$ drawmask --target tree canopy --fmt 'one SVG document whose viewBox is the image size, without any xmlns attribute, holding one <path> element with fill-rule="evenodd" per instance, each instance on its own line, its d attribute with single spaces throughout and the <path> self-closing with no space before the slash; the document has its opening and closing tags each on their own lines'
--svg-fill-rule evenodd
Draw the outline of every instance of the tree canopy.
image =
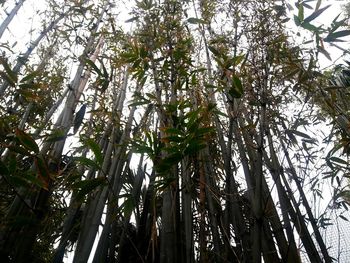
<svg viewBox="0 0 350 263">
<path fill-rule="evenodd" d="M 321 24 L 322 17 L 331 15 L 331 7 L 322 1 L 224 0 L 141 0 L 128 3 L 121 1 L 61 1 L 43 0 L 34 23 L 24 50 L 18 50 L 12 27 L 21 27 L 15 19 L 29 8 L 30 1 L 0 1 L 0 5 L 7 8 L 0 25 L 0 185 L 0 262 L 68 262 L 68 257 L 74 262 L 255 262 L 335 262 L 343 257 L 332 252 L 323 232 L 332 221 L 326 216 L 329 210 L 338 208 L 341 221 L 348 222 L 347 212 L 349 200 L 350 107 L 349 103 L 350 63 L 346 61 L 349 51 L 347 46 L 350 33 L 347 15 L 335 14 L 330 24 Z M 333 60 L 331 48 L 342 51 L 342 60 Z M 322 59 L 332 60 L 332 66 L 322 70 Z M 331 192 L 324 191 L 323 185 L 331 186 Z"/>
</svg>

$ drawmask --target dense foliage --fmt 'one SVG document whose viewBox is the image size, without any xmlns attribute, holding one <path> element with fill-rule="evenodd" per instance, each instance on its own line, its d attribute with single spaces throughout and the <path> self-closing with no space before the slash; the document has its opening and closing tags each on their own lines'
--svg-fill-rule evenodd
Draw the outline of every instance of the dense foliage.
<svg viewBox="0 0 350 263">
<path fill-rule="evenodd" d="M 324 205 L 322 212 L 316 209 L 320 204 L 331 200 L 331 208 L 346 209 L 349 201 L 347 156 L 350 152 L 349 94 L 350 76 L 349 63 L 339 64 L 326 71 L 320 69 L 320 59 L 333 59 L 328 51 L 331 46 L 348 53 L 342 42 L 350 35 L 346 17 L 336 16 L 330 25 L 325 26 L 316 21 L 327 13 L 330 7 L 319 1 L 227 0 L 223 1 L 209 0 L 145 0 L 135 1 L 126 21 L 117 11 L 125 11 L 123 1 L 43 1 L 45 8 L 38 13 L 40 25 L 33 29 L 27 50 L 17 50 L 8 34 L 17 14 L 25 9 L 27 1 L 0 1 L 9 10 L 0 26 L 0 101 L 0 258 L 1 262 L 67 262 L 66 256 L 72 257 L 74 262 L 152 262 L 332 262 L 337 255 L 330 255 L 321 231 L 329 222 L 325 215 L 330 206 Z M 322 186 L 326 181 L 332 185 L 332 196 L 322 196 Z"/>
</svg>

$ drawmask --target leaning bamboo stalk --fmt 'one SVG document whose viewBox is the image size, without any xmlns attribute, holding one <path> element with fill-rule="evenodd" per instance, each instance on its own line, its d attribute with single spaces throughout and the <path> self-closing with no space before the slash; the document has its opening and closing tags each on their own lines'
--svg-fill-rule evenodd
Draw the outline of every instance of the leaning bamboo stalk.
<svg viewBox="0 0 350 263">
<path fill-rule="evenodd" d="M 241 248 L 244 254 L 244 258 L 249 258 L 248 254 L 249 246 L 250 248 L 246 227 L 244 223 L 244 219 L 243 212 L 239 204 L 240 200 L 239 201 L 238 187 L 234 177 L 232 165 L 231 166 L 232 161 L 230 156 L 232 144 L 233 132 L 233 123 L 234 121 L 231 117 L 229 120 L 230 129 L 229 130 L 229 134 L 227 134 L 228 140 L 227 145 L 224 140 L 224 136 L 217 116 L 214 116 L 214 122 L 216 129 L 217 135 L 222 157 L 223 158 L 224 168 L 226 175 L 227 202 L 230 203 L 226 213 L 229 217 L 229 221 L 232 221 L 233 228 L 236 234 L 236 238 L 240 239 L 240 241 L 236 242 L 239 246 L 242 242 L 243 246 Z M 231 231 L 227 231 L 229 236 Z M 230 236 L 227 237 L 230 239 Z"/>
<path fill-rule="evenodd" d="M 299 205 L 295 199 L 294 194 L 288 182 L 283 173 L 282 172 L 281 176 L 290 198 L 294 206 L 294 210 L 288 210 L 291 218 L 302 241 L 305 247 L 307 253 L 309 257 L 312 262 L 321 262 L 321 258 L 317 250 L 313 240 L 308 230 L 302 214 L 300 210 Z M 287 156 L 288 152 L 283 140 L 280 132 L 276 129 L 275 129 L 280 141 L 282 148 L 282 150 L 285 155 L 287 159 L 288 165 L 294 169 L 294 167 L 291 161 Z M 294 179 L 298 180 L 298 179 L 294 173 Z M 295 170 L 291 172 L 296 173 Z"/>
<path fill-rule="evenodd" d="M 22 68 L 25 64 L 25 63 L 29 58 L 29 57 L 32 53 L 37 47 L 41 41 L 51 30 L 55 28 L 58 24 L 73 8 L 70 8 L 66 13 L 62 13 L 60 16 L 50 23 L 48 27 L 46 27 L 34 41 L 30 43 L 30 44 L 26 52 L 20 56 L 19 56 L 15 65 L 12 70 L 13 74 L 18 74 Z M 5 80 L 0 87 L 0 96 L 1 98 L 4 94 L 9 85 L 9 83 Z"/>
<path fill-rule="evenodd" d="M 282 138 L 280 137 L 282 148 L 288 163 L 291 173 L 301 197 L 303 204 L 305 208 L 312 227 L 317 241 L 322 253 L 324 259 L 326 263 L 330 263 L 332 261 L 328 253 L 327 249 L 320 233 L 314 217 L 310 206 L 308 202 L 304 191 L 301 185 L 297 175 L 295 169 L 289 156 L 289 154 L 284 143 L 282 142 Z"/>
<path fill-rule="evenodd" d="M 192 186 L 190 173 L 188 170 L 189 162 L 188 158 L 181 161 L 181 165 L 182 177 L 181 175 L 182 182 L 182 186 L 184 190 L 182 192 L 182 219 L 184 226 L 185 251 L 184 260 L 185 263 L 194 263 L 194 253 L 193 248 L 194 250 L 193 233 L 193 228 L 192 201 L 191 190 Z"/>
<path fill-rule="evenodd" d="M 214 195 L 213 193 L 216 188 L 215 182 L 212 177 L 215 173 L 214 168 L 211 163 L 208 159 L 209 153 L 209 146 L 202 151 L 205 152 L 201 156 L 201 163 L 200 172 L 204 173 L 205 183 L 204 182 L 205 189 L 206 199 L 208 206 L 208 214 L 210 223 L 211 231 L 213 238 L 213 245 L 214 255 L 215 261 L 218 261 L 224 251 L 222 249 L 222 244 L 220 236 L 218 230 L 219 230 L 218 223 L 218 217 L 221 213 L 215 205 L 214 202 Z"/>
<path fill-rule="evenodd" d="M 70 89 L 68 86 L 62 93 L 61 95 L 55 103 L 54 103 L 46 114 L 42 123 L 42 127 L 38 127 L 34 132 L 34 136 L 39 136 L 42 130 L 44 125 L 48 125 L 47 124 L 50 120 L 55 112 L 59 107 L 62 103 L 66 97 Z"/>
<path fill-rule="evenodd" d="M 74 257 L 74 262 L 84 262 L 88 257 L 89 252 L 93 244 L 98 228 L 99 221 L 102 215 L 108 195 L 114 199 L 119 196 L 119 192 L 121 188 L 121 179 L 124 167 L 127 162 L 131 157 L 131 153 L 125 156 L 125 154 L 132 130 L 132 123 L 137 106 L 133 106 L 130 111 L 128 118 L 119 143 L 119 147 L 116 147 L 113 159 L 108 172 L 108 180 L 110 188 L 105 187 L 97 193 L 98 197 L 93 200 L 89 205 L 88 212 L 86 210 L 84 222 L 89 222 L 88 224 L 84 224 L 78 240 L 77 247 Z M 124 78 L 124 82 L 122 85 L 122 90 L 120 94 L 120 98 L 124 97 L 126 91 L 128 78 Z M 124 107 L 117 105 L 115 106 L 116 113 Z M 124 99 L 118 99 L 119 104 L 124 105 Z M 128 75 L 127 70 L 123 74 Z M 111 240 L 111 244 L 115 241 Z M 108 193 L 110 189 L 112 192 Z"/>
<path fill-rule="evenodd" d="M 260 196 L 258 200 L 256 196 L 256 189 L 254 189 L 254 196 L 252 193 L 248 194 L 252 208 L 251 212 L 254 219 L 254 222 L 251 234 L 251 241 L 255 243 L 255 250 L 251 252 L 255 258 L 253 262 L 261 260 L 261 253 L 265 261 L 272 262 L 279 261 L 272 235 L 273 230 L 277 238 L 282 235 L 282 239 L 278 238 L 279 241 L 286 242 L 283 235 L 282 229 L 282 225 L 280 224 L 277 212 L 271 199 L 265 177 L 261 173 L 261 178 L 253 184 L 261 183 Z M 259 170 L 257 166 L 263 165 L 262 160 L 259 161 L 259 156 L 258 149 L 253 149 L 253 138 L 249 136 L 246 129 L 240 128 L 241 132 L 235 134 L 241 134 L 241 140 L 244 140 L 245 144 L 245 148 L 249 158 L 252 167 L 251 169 L 255 171 L 254 178 L 259 177 L 255 174 L 256 172 L 262 173 L 261 169 Z M 263 209 L 263 204 L 271 208 L 269 220 L 271 224 L 272 231 L 271 232 L 270 226 L 265 216 L 265 210 L 260 211 L 260 217 L 257 213 L 257 206 L 256 202 L 261 202 L 261 209 Z M 240 119 L 240 126 L 244 127 L 243 123 Z M 259 235 L 255 232 L 260 231 Z M 236 140 L 240 138 L 236 138 Z M 259 224 L 259 226 L 255 225 Z"/>
<path fill-rule="evenodd" d="M 199 258 L 200 262 L 208 263 L 208 258 L 206 234 L 206 223 L 205 221 L 206 217 L 205 213 L 206 193 L 205 188 L 206 180 L 203 168 L 203 165 L 200 164 L 198 158 L 196 158 L 195 163 L 195 167 L 196 171 L 199 175 L 199 206 L 198 208 L 200 216 L 199 223 L 200 224 L 199 229 Z"/>
<path fill-rule="evenodd" d="M 156 216 L 154 207 L 155 183 L 156 178 L 154 168 L 151 174 L 150 179 L 142 206 L 143 208 L 140 218 L 137 231 L 137 248 L 140 253 L 145 259 L 150 258 L 149 253 L 149 245 L 153 245 L 150 243 L 156 243 L 158 240 L 152 240 L 151 235 L 152 237 L 152 232 L 153 218 Z M 155 257 L 155 253 L 152 253 L 151 256 L 153 258 Z"/>
<path fill-rule="evenodd" d="M 270 130 L 268 130 L 267 135 L 269 147 L 270 157 L 266 155 L 268 154 L 264 150 L 264 156 L 265 162 L 269 170 L 276 185 L 277 190 L 281 206 L 281 211 L 289 243 L 287 247 L 284 242 L 278 242 L 278 246 L 280 247 L 282 258 L 285 262 L 300 262 L 300 258 L 298 255 L 296 244 L 292 227 L 288 215 L 288 210 L 293 209 L 281 181 L 280 174 L 284 171 L 280 164 L 277 157 L 276 150 L 275 152 L 273 141 Z"/>
<path fill-rule="evenodd" d="M 90 202 L 88 203 L 86 211 L 84 211 L 83 222 L 86 222 L 88 224 L 83 224 L 78 240 L 77 246 L 74 257 L 73 262 L 85 262 L 87 261 L 92 247 L 94 242 L 97 231 L 99 226 L 99 222 L 102 215 L 109 192 L 108 187 L 104 187 L 99 189 L 94 199 L 90 198 Z M 110 158 L 104 162 L 102 172 L 99 173 L 98 177 L 107 177 L 108 182 L 113 189 L 115 178 L 116 170 L 122 160 L 120 160 L 121 154 L 124 152 L 121 148 L 125 149 L 124 146 L 114 150 L 114 156 L 110 162 Z M 126 139 L 128 135 L 125 134 L 125 128 L 122 136 L 121 143 L 125 143 L 124 139 Z M 126 89 L 127 85 L 126 83 L 122 83 L 122 89 Z M 111 148 L 113 144 L 114 146 L 115 138 L 110 141 Z M 119 100 L 120 105 L 124 103 L 123 100 Z M 128 118 L 132 120 L 132 116 L 130 113 Z M 118 127 L 114 127 L 114 135 Z M 116 110 L 120 107 L 117 105 Z"/>
<path fill-rule="evenodd" d="M 288 212 L 298 234 L 305 248 L 307 254 L 311 262 L 322 262 L 322 260 L 319 254 L 312 238 L 308 230 L 308 228 L 304 220 L 304 217 L 299 208 L 300 204 L 295 199 L 294 193 L 293 192 L 284 174 L 282 172 L 281 176 L 285 186 L 286 186 L 287 192 L 290 200 L 294 207 L 294 209 L 289 209 Z"/>
<path fill-rule="evenodd" d="M 142 166 L 143 166 L 144 158 L 143 154 L 141 154 L 136 174 L 135 175 L 133 187 L 131 195 L 131 197 L 133 200 L 134 204 L 137 204 L 139 199 L 140 191 L 141 193 L 142 182 L 144 178 L 145 172 Z M 122 232 L 119 239 L 119 250 L 117 258 L 117 262 L 120 262 L 120 258 L 122 258 L 122 253 L 126 253 L 122 250 L 124 249 L 126 243 L 128 226 L 130 222 L 131 216 L 132 215 L 131 211 L 128 211 L 127 215 L 124 219 Z M 141 255 L 140 254 L 138 255 L 142 258 L 140 259 L 143 260 Z M 114 244 L 112 243 L 112 245 L 116 245 Z"/>
<path fill-rule="evenodd" d="M 283 227 L 280 221 L 277 210 L 270 195 L 269 188 L 267 184 L 265 176 L 263 176 L 261 181 L 262 185 L 262 194 L 261 201 L 263 205 L 264 209 L 263 214 L 264 215 L 261 219 L 261 225 L 263 233 L 262 238 L 267 239 L 264 237 L 266 234 L 268 239 L 268 233 L 271 233 L 267 224 L 266 223 L 265 213 L 269 214 L 268 220 L 271 225 L 271 228 L 274 233 L 275 237 L 278 242 L 278 246 L 287 247 L 287 242 L 284 235 L 283 231 Z M 252 164 L 253 170 L 256 165 L 257 155 L 256 151 L 254 147 L 253 140 L 258 141 L 259 139 L 251 135 L 249 135 L 247 129 L 244 129 L 244 124 L 240 119 L 241 130 L 242 136 L 245 142 L 247 152 Z M 265 244 L 261 244 L 264 245 L 264 257 L 268 256 L 266 250 L 269 247 Z M 274 247 L 272 242 L 267 243 L 270 247 Z M 247 195 L 251 198 L 254 198 L 250 195 Z M 254 210 L 254 216 L 256 216 L 255 212 Z M 266 209 L 267 206 L 270 209 Z M 254 235 L 254 231 L 252 234 Z"/>
<path fill-rule="evenodd" d="M 34 210 L 39 212 L 34 215 L 30 213 L 29 217 L 38 220 L 35 227 L 31 226 L 24 226 L 23 229 L 28 229 L 28 231 L 25 231 L 26 235 L 21 241 L 16 243 L 16 245 L 21 252 L 22 253 L 17 253 L 16 257 L 20 260 L 25 257 L 24 255 L 29 253 L 31 246 L 34 244 L 36 235 L 39 230 L 39 223 L 43 218 L 47 210 L 45 207 L 48 201 L 51 194 L 52 180 L 50 177 L 48 180 L 48 190 L 44 189 L 40 189 L 36 191 L 27 193 L 26 197 Z M 50 155 L 52 158 L 49 164 L 48 168 L 51 172 L 55 172 L 57 169 L 57 162 L 61 155 L 65 141 L 64 139 L 60 142 L 56 142 L 51 151 Z M 23 204 L 21 198 L 15 198 L 11 207 L 7 215 L 8 218 L 12 218 L 14 215 L 23 214 L 21 213 L 27 214 L 28 212 Z M 41 154 L 46 154 L 51 144 L 52 143 L 47 143 L 43 145 L 41 150 Z M 75 99 L 74 94 L 71 94 L 72 99 L 66 103 L 67 108 L 72 108 L 72 103 L 75 103 Z M 66 123 L 64 123 L 66 130 L 66 135 L 71 124 L 66 121 L 72 117 L 68 118 L 65 118 Z M 75 89 L 82 93 L 82 89 L 78 88 L 83 86 L 76 85 Z M 95 37 L 94 35 L 90 39 L 91 46 Z M 66 114 L 68 116 L 72 116 L 74 112 L 71 112 Z M 105 10 L 104 8 L 101 15 L 104 15 Z M 57 21 L 57 22 L 64 17 L 64 15 Z M 52 28 L 55 24 L 51 24 Z M 63 109 L 63 114 L 65 111 Z M 9 230 L 10 232 L 13 230 Z"/>
<path fill-rule="evenodd" d="M 224 136 L 222 130 L 220 126 L 220 122 L 218 116 L 214 116 L 214 122 L 216 129 L 218 135 L 219 143 L 223 157 L 224 165 L 226 174 L 228 191 L 230 193 L 230 197 L 231 203 L 229 211 L 231 211 L 232 220 L 235 231 L 242 241 L 244 245 L 243 244 L 244 253 L 247 254 L 243 257 L 248 258 L 247 252 L 249 247 L 248 235 L 244 235 L 247 231 L 243 223 L 244 221 L 242 212 L 238 205 L 238 199 L 237 201 L 238 194 L 237 187 L 233 177 L 233 173 L 231 167 L 231 161 L 229 155 L 231 151 L 233 127 L 232 123 L 232 119 L 229 120 L 230 126 L 227 145 L 224 140 Z M 212 69 L 212 65 L 207 40 L 203 26 L 204 25 L 199 24 L 199 30 L 205 46 L 206 63 L 207 67 L 208 74 L 209 84 L 213 85 Z M 210 103 L 216 104 L 215 99 L 214 92 L 210 90 L 209 95 L 209 99 Z M 227 231 L 229 236 L 231 231 Z M 195 16 L 198 18 L 197 11 Z M 236 46 L 235 48 L 235 55 L 236 53 Z"/>
<path fill-rule="evenodd" d="M 217 116 L 214 116 L 214 122 L 216 126 L 216 130 L 218 134 L 219 142 L 220 147 L 223 154 L 224 161 L 224 165 L 227 178 L 231 178 L 232 174 L 230 160 L 227 153 L 227 147 L 224 141 L 223 137 L 224 137 L 221 129 L 219 123 Z M 205 48 L 206 62 L 209 80 L 209 83 L 212 84 L 212 69 L 208 46 L 207 41 L 204 30 L 203 25 L 199 24 L 199 31 L 203 40 Z M 220 243 L 217 232 L 218 226 L 215 217 L 212 217 L 212 224 L 216 224 L 213 228 L 214 245 L 214 249 L 218 257 L 219 250 L 218 245 L 219 241 Z M 209 92 L 209 99 L 210 103 L 215 103 L 215 99 L 214 92 Z M 212 198 L 208 196 L 209 209 L 214 213 L 213 209 Z M 234 183 L 229 185 L 229 189 L 232 190 L 232 195 L 236 194 L 235 190 Z M 241 214 L 239 209 L 236 210 L 239 218 Z M 197 10 L 194 7 L 196 18 L 198 18 Z M 237 226 L 234 220 L 234 227 Z M 228 149 L 231 149 L 229 141 L 229 145 Z M 230 235 L 230 231 L 227 231 L 229 235 Z M 211 195 L 208 192 L 206 195 Z M 237 204 L 235 201 L 233 204 Z M 238 230 L 236 227 L 237 232 L 238 234 Z M 193 5 L 195 5 L 193 0 Z M 228 180 L 231 182 L 233 180 Z M 233 189 L 230 187 L 233 186 Z M 238 208 L 236 205 L 235 208 Z M 244 227 L 242 230 L 244 231 Z M 229 240 L 229 236 L 227 237 Z"/>
<path fill-rule="evenodd" d="M 85 61 L 82 61 L 78 68 L 71 86 L 71 89 L 68 87 L 61 97 L 51 109 L 49 113 L 52 114 L 56 108 L 61 104 L 63 97 L 67 96 L 64 108 L 60 114 L 54 126 L 55 128 L 63 131 L 65 138 L 59 141 L 55 142 L 53 146 L 49 143 L 44 144 L 41 151 L 46 152 L 52 147 L 50 154 L 51 158 L 55 161 L 59 159 L 61 155 L 66 142 L 66 137 L 72 125 L 74 114 L 79 100 L 83 93 L 89 79 L 91 75 L 91 69 L 87 69 L 82 76 L 83 69 L 85 65 Z M 94 52 L 90 57 L 90 61 L 95 61 L 102 47 L 103 43 L 103 38 L 100 38 L 98 43 Z M 51 116 L 48 114 L 46 117 L 47 119 Z M 86 48 L 90 49 L 91 45 Z M 64 95 L 67 90 L 68 94 Z M 92 40 L 90 43 L 93 44 Z"/>
<path fill-rule="evenodd" d="M 77 216 L 82 210 L 82 202 L 78 198 L 78 190 L 73 190 L 69 206 L 66 212 L 65 217 L 63 221 L 63 225 L 59 244 L 55 251 L 53 259 L 53 263 L 58 263 L 62 262 L 68 242 L 72 235 L 75 225 L 78 224 L 77 220 Z M 102 137 L 99 141 L 99 145 L 103 153 L 105 153 L 104 156 L 111 156 L 112 152 L 113 145 L 108 143 L 108 138 L 111 134 L 112 126 L 111 128 L 111 123 L 108 123 L 106 127 Z M 87 129 L 86 136 L 89 137 L 93 131 L 92 123 L 93 121 L 93 113 L 90 116 L 89 124 Z M 90 168 L 86 176 L 86 180 L 94 179 L 95 168 Z M 80 165 L 78 168 L 80 174 L 84 174 L 84 166 Z M 84 150 L 81 156 L 85 157 L 89 149 L 84 149 Z M 91 108 L 95 109 L 96 94 Z"/>
<path fill-rule="evenodd" d="M 25 1 L 26 0 L 21 0 L 17 2 L 16 1 L 15 6 L 7 16 L 3 22 L 1 23 L 0 28 L 0 38 L 1 40 L 2 36 L 17 13 L 18 11 L 22 6 Z"/>
<path fill-rule="evenodd" d="M 163 190 L 162 222 L 161 236 L 160 259 L 160 263 L 169 263 L 177 261 L 176 234 L 175 210 L 176 208 L 175 198 L 176 194 L 176 184 L 172 182 L 167 188 Z M 162 90 L 167 90 L 159 84 L 159 79 L 156 64 L 153 57 L 151 57 L 151 61 L 153 77 L 154 81 L 155 91 L 158 103 L 160 103 L 156 109 L 160 123 L 159 127 L 161 138 L 166 137 L 163 130 L 171 126 L 170 120 L 167 116 L 163 108 L 162 97 Z M 174 175 L 174 170 L 172 167 L 166 174 L 167 178 L 172 177 L 176 178 Z M 162 151 L 162 158 L 166 158 L 166 152 Z M 156 171 L 157 172 L 156 176 L 164 176 Z"/>
<path fill-rule="evenodd" d="M 254 262 L 261 263 L 262 239 L 262 234 L 263 208 L 262 204 L 263 194 L 263 181 L 265 180 L 263 170 L 263 161 L 264 139 L 266 131 L 267 94 L 269 73 L 268 62 L 263 59 L 262 64 L 264 65 L 263 72 L 263 79 L 259 82 L 258 87 L 261 91 L 260 98 L 260 103 L 258 119 L 259 123 L 259 133 L 256 139 L 257 145 L 256 158 L 254 161 L 254 176 L 256 179 L 255 186 L 253 207 L 256 221 L 255 227 L 257 228 L 255 232 L 255 237 L 253 243 L 253 258 Z"/>
<path fill-rule="evenodd" d="M 125 176 L 129 169 L 129 164 L 132 156 L 132 152 L 127 153 L 126 146 L 129 142 L 131 129 L 131 125 L 134 114 L 136 107 L 133 107 L 134 110 L 131 110 L 129 116 L 127 123 L 122 136 L 121 141 L 122 146 L 118 150 L 116 154 L 118 157 L 118 162 L 116 162 L 116 166 L 113 173 L 114 175 L 113 179 L 111 180 L 112 184 L 111 192 L 109 196 L 109 205 L 112 205 L 114 208 L 113 213 L 116 214 L 118 213 L 118 203 L 119 199 L 118 199 L 123 183 Z M 120 241 L 116 235 L 116 231 L 119 227 L 119 223 L 116 219 L 112 223 L 111 235 L 109 247 L 109 253 L 113 258 L 116 250 L 116 246 Z M 118 253 L 117 262 L 120 255 Z"/>
<path fill-rule="evenodd" d="M 92 203 L 87 203 L 86 207 L 84 211 L 82 222 L 82 227 L 79 234 L 77 245 L 74 256 L 73 262 L 87 262 L 95 237 L 96 232 L 99 226 L 99 219 L 104 207 L 104 203 L 107 196 L 107 187 L 105 187 L 91 196 L 88 200 Z M 108 171 L 111 164 L 111 158 L 114 147 L 115 133 L 115 129 L 113 129 L 112 133 L 107 150 L 105 154 L 101 169 L 99 173 L 99 177 L 104 177 L 107 173 L 109 178 L 111 176 Z M 88 230 L 86 224 L 88 224 L 89 228 Z M 85 242 L 80 241 L 84 239 Z"/>
<path fill-rule="evenodd" d="M 26 107 L 25 111 L 22 117 L 18 126 L 18 127 L 20 130 L 24 130 L 25 129 L 25 125 L 28 121 L 29 116 L 35 104 L 34 102 L 30 102 Z M 54 45 L 51 45 L 48 50 L 48 51 L 45 56 L 41 61 L 39 65 L 37 66 L 36 71 L 37 72 L 41 72 L 44 68 L 47 63 L 50 53 Z M 1 155 L 1 160 L 4 161 L 7 157 L 10 151 L 9 152 L 9 148 L 6 148 L 4 152 Z M 38 128 L 34 131 L 33 136 L 35 139 L 39 133 L 41 129 Z M 46 125 L 49 120 L 45 118 L 43 124 Z"/>
</svg>

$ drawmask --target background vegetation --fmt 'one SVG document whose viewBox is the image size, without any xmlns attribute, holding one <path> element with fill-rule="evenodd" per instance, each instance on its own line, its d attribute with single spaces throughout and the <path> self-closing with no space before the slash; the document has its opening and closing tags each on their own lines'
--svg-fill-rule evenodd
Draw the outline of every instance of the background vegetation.
<svg viewBox="0 0 350 263">
<path fill-rule="evenodd" d="M 1 8 L 8 7 L 0 27 L 0 101 L 0 195 L 0 262 L 62 262 L 67 254 L 75 262 L 132 262 L 330 262 L 339 260 L 339 255 L 330 254 L 321 231 L 331 223 L 327 215 L 328 209 L 347 210 L 350 197 L 348 188 L 350 141 L 349 106 L 350 63 L 339 60 L 326 70 L 320 68 L 320 59 L 333 59 L 328 51 L 331 46 L 340 50 L 345 57 L 349 52 L 345 41 L 350 34 L 347 14 L 335 16 L 330 25 L 319 24 L 322 17 L 329 15 L 329 6 L 319 1 L 171 0 L 158 1 L 144 0 L 136 1 L 126 21 L 118 12 L 125 4 L 121 1 L 43 1 L 45 8 L 38 13 L 40 25 L 34 26 L 25 50 L 19 50 L 11 38 L 11 25 L 29 1 L 0 1 Z M 332 197 L 323 192 L 323 184 L 332 185 Z M 349 220 L 341 212 L 339 220 Z"/>
</svg>

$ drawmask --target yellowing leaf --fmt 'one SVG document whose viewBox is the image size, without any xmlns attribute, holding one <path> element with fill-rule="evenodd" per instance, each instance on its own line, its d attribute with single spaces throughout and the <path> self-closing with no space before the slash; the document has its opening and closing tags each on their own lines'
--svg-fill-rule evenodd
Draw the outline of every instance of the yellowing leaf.
<svg viewBox="0 0 350 263">
<path fill-rule="evenodd" d="M 18 138 L 21 144 L 28 150 L 32 151 L 36 153 L 39 153 L 39 148 L 37 144 L 34 139 L 23 131 L 17 128 L 15 133 L 17 138 Z"/>
<path fill-rule="evenodd" d="M 40 157 L 36 157 L 34 160 L 37 170 L 39 180 L 42 182 L 42 188 L 45 188 L 43 189 L 48 190 L 50 179 L 50 173 L 47 165 L 45 161 Z"/>
</svg>

